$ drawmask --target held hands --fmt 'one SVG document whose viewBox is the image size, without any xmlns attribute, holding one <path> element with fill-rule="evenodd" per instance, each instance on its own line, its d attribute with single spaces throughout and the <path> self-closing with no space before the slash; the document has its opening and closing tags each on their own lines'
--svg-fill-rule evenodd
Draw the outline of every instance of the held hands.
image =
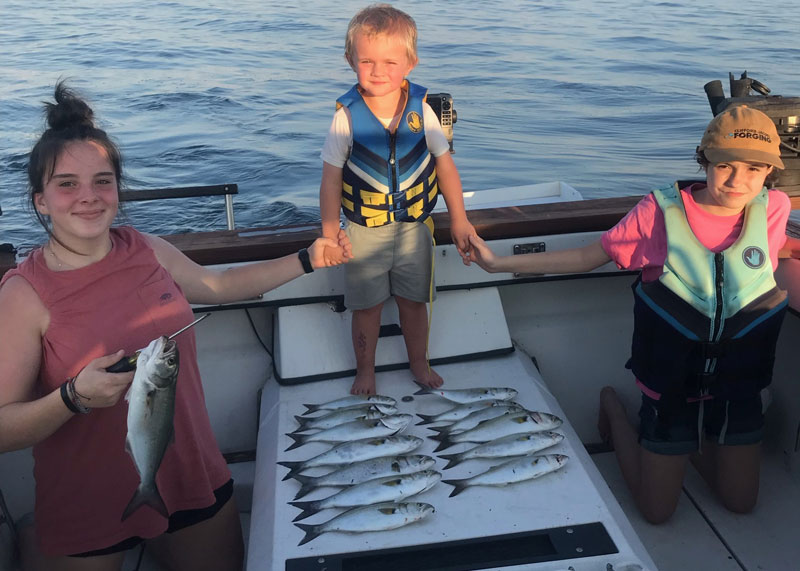
<svg viewBox="0 0 800 571">
<path fill-rule="evenodd" d="M 471 264 L 472 248 L 470 240 L 473 237 L 478 238 L 477 234 L 473 226 L 465 219 L 461 221 L 451 221 L 451 237 L 453 244 L 455 244 L 464 264 L 468 266 Z"/>
<path fill-rule="evenodd" d="M 334 266 L 349 262 L 352 257 L 352 246 L 344 230 L 340 228 L 336 239 L 323 237 L 316 239 L 308 249 L 310 260 L 314 268 Z"/>
<path fill-rule="evenodd" d="M 88 363 L 77 376 L 74 383 L 75 391 L 80 395 L 82 404 L 89 408 L 104 408 L 114 406 L 125 393 L 133 379 L 134 371 L 130 371 L 122 373 L 109 373 L 105 369 L 113 365 L 124 356 L 125 351 L 121 350 L 113 354 L 97 358 Z"/>
<path fill-rule="evenodd" d="M 496 265 L 497 259 L 495 255 L 488 246 L 485 241 L 476 235 L 469 236 L 471 259 L 473 261 L 484 270 L 491 273 L 496 271 Z"/>
</svg>

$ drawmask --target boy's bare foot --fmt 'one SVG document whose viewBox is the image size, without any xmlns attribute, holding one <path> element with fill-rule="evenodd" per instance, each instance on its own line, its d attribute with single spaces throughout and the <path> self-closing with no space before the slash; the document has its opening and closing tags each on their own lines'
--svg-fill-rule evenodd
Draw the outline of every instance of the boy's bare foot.
<svg viewBox="0 0 800 571">
<path fill-rule="evenodd" d="M 354 395 L 372 395 L 376 394 L 376 382 L 374 373 L 368 374 L 357 373 L 353 384 L 351 388 L 350 393 Z"/>
<path fill-rule="evenodd" d="M 437 388 L 443 385 L 443 380 L 441 376 L 428 366 L 428 362 L 424 361 L 423 362 L 410 364 L 410 368 L 416 382 L 421 385 L 431 388 Z"/>
<path fill-rule="evenodd" d="M 612 420 L 616 421 L 618 418 L 627 419 L 627 414 L 625 408 L 613 387 L 606 386 L 601 389 L 600 396 L 600 401 L 597 426 L 601 438 L 604 443 L 608 444 L 613 448 L 612 430 L 611 428 Z"/>
</svg>

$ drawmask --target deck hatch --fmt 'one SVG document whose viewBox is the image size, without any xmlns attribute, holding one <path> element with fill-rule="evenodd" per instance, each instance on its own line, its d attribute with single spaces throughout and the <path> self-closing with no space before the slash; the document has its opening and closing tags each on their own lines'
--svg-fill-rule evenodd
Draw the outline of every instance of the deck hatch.
<svg viewBox="0 0 800 571">
<path fill-rule="evenodd" d="M 584 524 L 447 542 L 371 551 L 316 556 L 286 560 L 285 571 L 406 571 L 412 569 L 416 571 L 462 571 L 513 566 L 525 564 L 581 558 L 618 553 L 617 548 L 601 522 Z"/>
</svg>

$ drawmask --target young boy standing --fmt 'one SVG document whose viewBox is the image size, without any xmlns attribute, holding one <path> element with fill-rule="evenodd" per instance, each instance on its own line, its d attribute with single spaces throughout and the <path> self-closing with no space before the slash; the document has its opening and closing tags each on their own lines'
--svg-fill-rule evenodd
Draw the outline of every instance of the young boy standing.
<svg viewBox="0 0 800 571">
<path fill-rule="evenodd" d="M 428 320 L 426 304 L 432 297 L 432 222 L 430 216 L 440 190 L 450 213 L 452 241 L 468 264 L 469 237 L 476 233 L 466 217 L 460 179 L 436 115 L 425 101 L 426 89 L 405 79 L 417 63 L 415 20 L 403 12 L 383 3 L 364 8 L 349 22 L 344 55 L 357 76 L 358 84 L 337 100 L 337 109 L 322 152 L 323 168 L 320 197 L 323 236 L 338 236 L 340 206 L 347 218 L 347 232 L 353 247 L 353 259 L 346 267 L 345 305 L 353 310 L 352 335 L 358 371 L 350 393 L 375 394 L 375 357 L 382 305 L 391 296 L 395 296 L 412 374 L 417 382 L 430 387 L 440 387 L 444 380 L 428 365 L 426 353 Z M 327 261 L 337 262 L 342 252 L 332 247 L 326 251 Z"/>
</svg>

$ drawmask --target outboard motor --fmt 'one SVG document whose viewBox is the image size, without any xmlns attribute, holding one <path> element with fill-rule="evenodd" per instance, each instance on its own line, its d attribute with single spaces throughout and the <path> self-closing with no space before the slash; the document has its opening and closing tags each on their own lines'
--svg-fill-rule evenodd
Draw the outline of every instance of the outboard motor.
<svg viewBox="0 0 800 571">
<path fill-rule="evenodd" d="M 731 96 L 726 99 L 721 81 L 715 80 L 705 84 L 704 88 L 714 117 L 730 106 L 743 104 L 763 112 L 773 120 L 781 140 L 781 158 L 785 166 L 777 182 L 777 187 L 791 194 L 800 194 L 800 97 L 785 97 L 778 95 L 770 95 L 770 89 L 762 83 L 747 76 L 746 70 L 739 79 L 735 79 L 733 73 L 729 74 Z"/>
</svg>

